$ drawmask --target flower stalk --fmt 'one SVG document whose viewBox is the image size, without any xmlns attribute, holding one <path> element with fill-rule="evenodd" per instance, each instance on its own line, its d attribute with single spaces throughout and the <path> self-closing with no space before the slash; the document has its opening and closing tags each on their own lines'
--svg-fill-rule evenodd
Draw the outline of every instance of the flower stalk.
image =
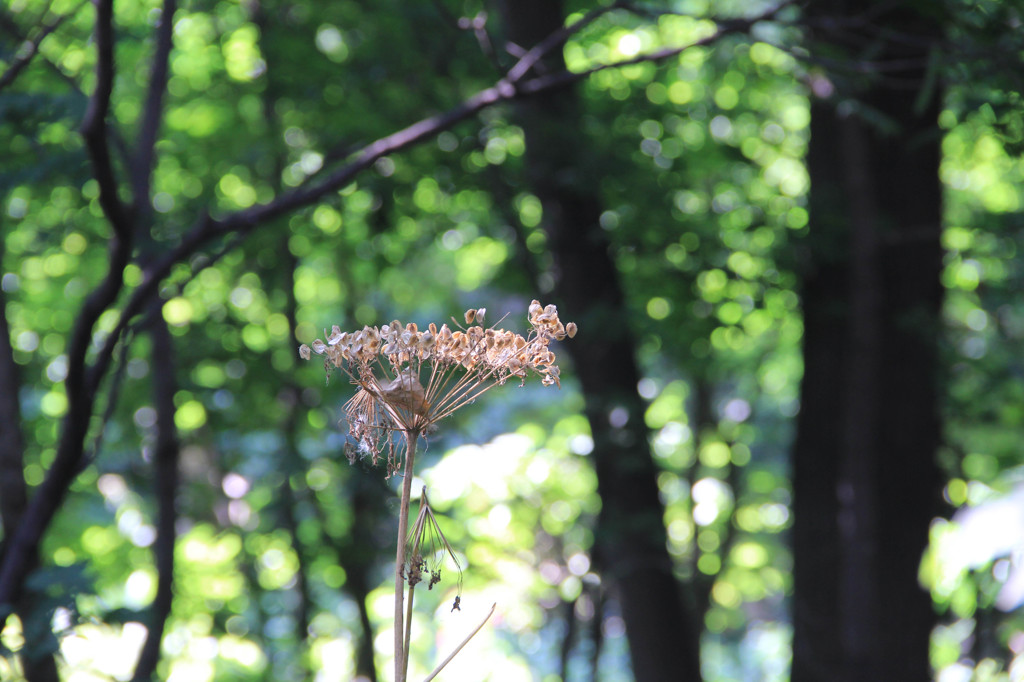
<svg viewBox="0 0 1024 682">
<path fill-rule="evenodd" d="M 415 430 L 405 432 L 406 447 L 405 468 L 399 512 L 399 524 L 396 557 L 395 582 L 395 606 L 394 625 L 396 682 L 404 682 L 406 676 L 408 650 L 403 641 L 403 635 L 407 630 L 403 630 L 403 603 L 404 581 L 403 572 L 407 561 L 405 540 L 408 528 L 408 520 L 416 447 L 419 434 Z M 408 629 L 411 629 L 412 588 L 410 585 Z"/>
<path fill-rule="evenodd" d="M 517 378 L 522 386 L 530 373 L 542 376 L 542 384 L 560 386 L 560 373 L 550 342 L 576 336 L 576 324 L 560 322 L 556 306 L 543 306 L 534 299 L 527 310 L 531 328 L 526 336 L 494 327 L 483 327 L 486 312 L 484 308 L 467 310 L 464 317 L 466 327 L 430 324 L 423 332 L 414 322 L 403 326 L 398 320 L 382 327 L 368 327 L 349 333 L 334 325 L 325 342 L 319 339 L 298 348 L 302 359 L 310 359 L 313 353 L 324 356 L 325 371 L 340 368 L 358 390 L 344 407 L 351 442 L 345 449 L 351 463 L 358 458 L 386 461 L 387 476 L 402 475 L 395 571 L 395 607 L 394 620 L 395 682 L 406 682 L 410 653 L 413 595 L 425 565 L 420 543 L 425 533 L 440 540 L 440 549 L 431 542 L 431 552 L 442 549 L 458 563 L 454 551 L 439 529 L 424 489 L 420 502 L 420 514 L 409 538 L 409 508 L 418 440 L 437 428 L 438 422 L 474 401 L 490 389 Z M 439 671 L 486 622 L 486 618 L 431 676 Z M 440 569 L 432 570 L 428 589 L 440 581 Z M 452 610 L 459 609 L 460 598 L 457 594 Z"/>
</svg>

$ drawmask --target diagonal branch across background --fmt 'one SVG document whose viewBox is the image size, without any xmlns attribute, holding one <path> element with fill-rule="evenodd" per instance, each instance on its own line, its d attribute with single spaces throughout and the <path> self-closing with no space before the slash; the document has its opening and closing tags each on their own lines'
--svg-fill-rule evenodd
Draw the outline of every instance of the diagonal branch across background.
<svg viewBox="0 0 1024 682">
<path fill-rule="evenodd" d="M 422 120 L 362 147 L 352 154 L 349 162 L 317 182 L 279 195 L 270 202 L 228 214 L 220 219 L 203 214 L 175 248 L 144 270 L 143 281 L 132 293 L 113 332 L 101 352 L 101 356 L 110 354 L 118 336 L 128 327 L 131 318 L 139 314 L 145 302 L 156 290 L 175 264 L 183 262 L 198 252 L 209 242 L 235 232 L 246 234 L 267 222 L 296 210 L 312 205 L 326 196 L 343 188 L 380 159 L 411 147 L 497 104 L 569 86 L 601 71 L 646 62 L 664 61 L 688 49 L 712 44 L 726 35 L 746 31 L 755 23 L 772 19 L 782 8 L 777 6 L 772 11 L 750 19 L 737 20 L 702 38 L 679 46 L 641 55 L 630 59 L 598 65 L 582 71 L 565 71 L 511 83 L 508 78 L 499 80 L 495 85 L 479 92 L 446 112 Z M 541 56 L 531 51 L 522 57 L 519 63 L 533 63 Z M 588 24 L 588 20 L 581 20 L 574 25 L 577 31 Z M 546 43 L 548 51 L 557 48 L 561 43 Z M 561 42 L 572 35 L 564 34 Z M 517 71 L 515 65 L 509 73 Z"/>
<path fill-rule="evenodd" d="M 136 227 L 133 214 L 122 202 L 110 152 L 111 136 L 107 120 L 114 79 L 114 39 L 112 0 L 97 0 L 95 39 L 97 52 L 96 85 L 81 128 L 100 190 L 100 203 L 112 229 L 109 273 L 87 299 L 76 322 L 69 349 L 67 378 L 68 408 L 54 461 L 28 506 L 18 531 L 10 537 L 0 570 L 0 605 L 11 603 L 24 582 L 44 533 L 81 467 L 85 443 L 97 393 L 109 369 L 117 344 L 136 316 L 142 313 L 174 266 L 198 255 L 208 243 L 228 237 L 242 238 L 276 218 L 311 205 L 346 186 L 378 160 L 414 146 L 498 104 L 563 88 L 601 71 L 639 63 L 665 61 L 693 47 L 710 45 L 726 35 L 745 32 L 757 22 L 771 20 L 787 3 L 750 19 L 732 20 L 701 39 L 616 62 L 597 65 L 580 71 L 565 71 L 527 79 L 530 67 L 592 21 L 591 15 L 560 31 L 525 53 L 504 78 L 447 111 L 427 118 L 359 148 L 347 163 L 321 179 L 279 195 L 270 202 L 216 217 L 204 213 L 173 249 L 143 265 L 143 281 L 127 296 L 114 329 L 98 347 L 91 363 L 87 359 L 95 323 L 103 313 L 112 309 L 123 288 L 123 270 L 131 261 Z M 171 46 L 171 17 L 176 2 L 167 0 L 158 34 L 158 48 L 151 74 L 152 79 L 133 167 L 151 173 L 166 81 L 166 62 Z M 134 209 L 148 201 L 149 179 L 135 182 Z M 210 259 L 196 266 L 197 271 L 209 265 Z"/>
</svg>

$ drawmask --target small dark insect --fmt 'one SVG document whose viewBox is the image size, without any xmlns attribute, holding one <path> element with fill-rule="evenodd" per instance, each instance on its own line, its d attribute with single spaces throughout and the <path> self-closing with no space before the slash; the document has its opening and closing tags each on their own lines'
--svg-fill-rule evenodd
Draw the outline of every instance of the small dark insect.
<svg viewBox="0 0 1024 682">
<path fill-rule="evenodd" d="M 461 599 L 459 595 L 456 595 L 451 611 L 452 612 L 456 610 L 460 610 L 461 611 L 460 603 Z"/>
</svg>

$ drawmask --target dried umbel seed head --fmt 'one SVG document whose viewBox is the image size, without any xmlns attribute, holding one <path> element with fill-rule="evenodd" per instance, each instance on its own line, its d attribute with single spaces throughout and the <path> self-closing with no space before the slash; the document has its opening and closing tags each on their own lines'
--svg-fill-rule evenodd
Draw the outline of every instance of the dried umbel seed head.
<svg viewBox="0 0 1024 682">
<path fill-rule="evenodd" d="M 528 311 L 528 317 L 532 323 L 537 315 L 541 314 L 543 308 L 538 300 L 533 300 L 530 305 Z"/>
<path fill-rule="evenodd" d="M 482 393 L 514 376 L 523 383 L 531 372 L 541 376 L 543 385 L 560 385 L 560 374 L 551 342 L 576 335 L 576 324 L 560 322 L 557 307 L 532 301 L 528 314 L 532 327 L 526 336 L 507 330 L 481 327 L 486 308 L 468 309 L 464 315 L 468 327 L 454 332 L 446 325 L 429 324 L 423 332 L 416 323 L 403 324 L 397 320 L 383 327 L 368 327 L 347 334 L 334 325 L 325 342 L 319 339 L 299 348 L 302 359 L 310 359 L 313 353 L 325 356 L 325 369 L 340 368 L 359 389 L 346 406 L 350 434 L 359 445 L 358 452 L 374 456 L 385 448 L 392 452 L 391 435 L 400 432 L 429 432 L 442 419 L 475 400 Z"/>
<path fill-rule="evenodd" d="M 425 391 L 416 374 L 410 367 L 391 380 L 378 382 L 380 393 L 385 400 L 403 409 L 418 415 L 426 415 L 429 409 L 429 403 L 426 398 Z"/>
</svg>

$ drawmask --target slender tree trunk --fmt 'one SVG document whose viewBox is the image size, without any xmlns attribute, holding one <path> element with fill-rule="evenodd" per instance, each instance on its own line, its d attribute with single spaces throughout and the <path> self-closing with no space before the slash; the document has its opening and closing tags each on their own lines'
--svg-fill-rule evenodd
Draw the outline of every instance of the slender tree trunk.
<svg viewBox="0 0 1024 682">
<path fill-rule="evenodd" d="M 577 92 L 570 88 L 517 102 L 515 111 L 527 141 L 526 159 L 530 190 L 540 198 L 554 266 L 555 291 L 564 309 L 580 322 L 580 338 L 568 347 L 581 382 L 594 442 L 593 457 L 602 504 L 595 536 L 596 560 L 621 605 L 636 679 L 641 682 L 699 680 L 699 635 L 683 603 L 680 586 L 673 574 L 653 460 L 648 446 L 643 404 L 636 391 L 639 375 L 617 272 L 599 220 L 602 209 L 594 190 L 600 178 L 588 177 Z M 561 3 L 547 0 L 502 3 L 509 39 L 527 49 L 561 27 L 564 19 Z M 559 49 L 541 67 L 564 68 Z"/>
<path fill-rule="evenodd" d="M 313 608 L 309 574 L 311 563 L 308 548 L 299 535 L 299 520 L 297 514 L 298 497 L 292 487 L 292 477 L 303 472 L 304 466 L 299 450 L 299 422 L 303 414 L 301 388 L 289 378 L 283 380 L 285 393 L 289 405 L 282 426 L 284 445 L 280 454 L 282 469 L 286 472 L 287 482 L 282 487 L 281 519 L 290 537 L 291 544 L 299 560 L 295 590 L 298 598 L 295 610 L 295 637 L 303 658 L 308 661 L 309 630 Z M 284 262 L 284 281 L 282 287 L 286 300 L 285 313 L 291 330 L 298 329 L 297 310 L 298 306 L 295 294 L 295 273 L 299 262 L 290 251 L 286 238 L 281 240 L 281 257 Z M 293 345 L 297 339 L 291 338 Z"/>
<path fill-rule="evenodd" d="M 18 526 L 27 502 L 26 487 L 24 476 L 24 442 L 19 401 L 21 383 L 18 369 L 10 342 L 10 332 L 6 316 L 6 296 L 0 291 L 0 310 L 3 314 L 0 324 L 0 435 L 0 505 L 0 521 L 3 531 L 3 542 L 0 546 L 0 564 Z M 55 682 L 59 679 L 55 660 L 52 654 L 32 655 L 29 646 L 21 655 L 27 682 Z M 15 605 L 15 610 L 24 625 L 31 618 L 45 618 L 45 614 L 38 612 L 31 592 L 20 597 Z M 3 235 L 0 233 L 0 262 L 2 262 L 4 244 Z M 7 614 L 0 616 L 1 631 Z"/>
<path fill-rule="evenodd" d="M 310 641 L 309 628 L 314 607 L 309 580 L 310 562 L 309 552 L 299 535 L 299 520 L 296 513 L 298 499 L 292 487 L 291 478 L 302 471 L 303 465 L 298 449 L 298 426 L 302 413 L 301 389 L 290 376 L 290 371 L 282 374 L 283 391 L 288 404 L 281 428 L 285 442 L 280 453 L 282 469 L 288 479 L 281 488 L 280 519 L 289 536 L 292 547 L 298 559 L 295 590 L 297 598 L 294 613 L 294 635 L 303 665 L 308 667 L 311 662 L 308 652 Z M 281 96 L 277 71 L 282 58 L 273 52 L 273 42 L 265 40 L 271 31 L 271 15 L 277 12 L 286 13 L 289 7 L 287 3 L 282 7 L 267 7 L 268 2 L 253 0 L 245 5 L 250 19 L 259 28 L 261 50 L 266 61 L 265 86 L 262 95 L 263 115 L 271 140 L 277 140 L 282 132 L 282 126 L 273 106 Z M 298 328 L 297 313 L 298 304 L 295 295 L 295 273 L 299 260 L 289 251 L 288 238 L 289 234 L 286 230 L 280 242 L 279 251 L 284 281 L 280 285 L 286 301 L 285 311 L 289 327 L 294 332 Z M 267 181 L 279 193 L 284 186 L 281 180 L 286 160 L 282 151 L 272 154 L 272 170 Z M 299 343 L 293 337 L 291 343 Z"/>
<path fill-rule="evenodd" d="M 847 26 L 865 11 L 861 3 L 847 15 L 843 1 L 820 1 L 811 5 L 812 50 L 840 50 L 840 63 L 852 67 L 859 53 L 874 49 L 872 60 L 900 65 L 871 80 L 859 93 L 850 92 L 843 73 L 831 81 L 819 74 L 812 83 L 814 95 L 827 95 L 838 87 L 838 97 L 813 97 L 809 165 L 811 176 L 811 227 L 805 245 L 809 257 L 802 288 L 805 319 L 804 376 L 794 455 L 794 682 L 861 680 L 930 680 L 929 640 L 934 618 L 930 597 L 917 583 L 918 568 L 941 497 L 941 477 L 935 458 L 939 442 L 937 338 L 940 330 L 941 190 L 938 178 L 940 133 L 937 124 L 939 94 L 931 88 L 927 65 L 931 46 L 940 36 L 940 25 L 910 10 L 884 12 L 873 21 L 890 35 L 889 43 L 868 32 L 843 39 L 822 33 L 825 26 Z"/>
<path fill-rule="evenodd" d="M 156 435 L 153 454 L 153 483 L 157 505 L 157 536 L 154 546 L 154 556 L 158 577 L 156 594 L 148 615 L 148 633 L 133 678 L 134 682 L 142 682 L 152 679 L 159 663 L 163 633 L 173 603 L 173 582 L 177 513 L 175 504 L 179 479 L 178 466 L 180 449 L 174 418 L 175 411 L 174 396 L 177 390 L 177 383 L 174 376 L 176 368 L 172 337 L 162 316 L 162 303 L 158 298 L 150 306 L 150 334 L 153 344 L 153 388 L 156 411 Z"/>
<path fill-rule="evenodd" d="M 27 499 L 24 471 L 24 443 L 19 398 L 21 385 L 18 367 L 14 360 L 13 351 L 10 341 L 10 331 L 6 315 L 6 293 L 0 291 L 0 344 L 0 432 L 4 433 L 0 441 L 0 521 L 3 531 L 4 543 L 0 545 L 0 560 L 7 542 L 17 527 Z M 5 242 L 4 235 L 0 234 L 0 263 L 3 256 Z"/>
<path fill-rule="evenodd" d="M 375 570 L 377 558 L 383 549 L 379 541 L 391 530 L 392 521 L 387 504 L 391 491 L 378 478 L 357 475 L 350 481 L 350 485 L 342 494 L 348 494 L 354 518 L 360 519 L 344 537 L 335 537 L 326 532 L 327 521 L 322 508 L 317 500 L 313 499 L 321 525 L 324 529 L 323 541 L 331 547 L 346 573 L 345 591 L 358 605 L 362 630 L 356 649 L 356 679 L 365 682 L 378 682 L 374 649 L 374 630 L 368 607 L 369 595 L 376 586 Z"/>
</svg>

